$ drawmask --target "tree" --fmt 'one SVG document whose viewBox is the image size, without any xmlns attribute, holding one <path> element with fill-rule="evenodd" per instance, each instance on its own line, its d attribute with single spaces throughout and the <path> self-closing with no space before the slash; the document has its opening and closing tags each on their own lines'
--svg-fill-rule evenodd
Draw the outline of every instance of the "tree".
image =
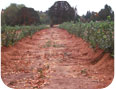
<svg viewBox="0 0 116 90">
<path fill-rule="evenodd" d="M 12 4 L 4 10 L 2 10 L 2 14 L 1 17 L 2 21 L 1 24 L 4 25 L 8 25 L 12 26 L 17 25 L 27 25 L 36 24 L 40 23 L 40 19 L 39 16 L 36 11 L 32 8 L 28 8 L 26 7 L 22 4 L 16 5 L 18 4 Z"/>
<path fill-rule="evenodd" d="M 97 12 L 92 12 L 91 15 L 90 20 L 95 21 L 99 20 L 99 17 Z"/>
<path fill-rule="evenodd" d="M 1 21 L 2 25 L 6 24 L 7 25 L 11 25 L 12 26 L 17 24 L 16 20 L 17 18 L 17 14 L 19 10 L 23 7 L 26 7 L 22 4 L 20 5 L 14 4 L 12 4 L 4 10 L 2 10 L 3 14 L 2 12 Z"/>
<path fill-rule="evenodd" d="M 50 22 L 49 16 L 48 15 L 48 11 L 44 12 L 40 11 L 40 13 L 38 10 L 38 15 L 40 16 L 40 20 L 41 24 L 49 24 Z"/>
<path fill-rule="evenodd" d="M 114 13 L 111 7 L 106 4 L 103 10 L 102 8 L 99 13 L 100 20 L 107 20 L 107 17 L 110 16 L 112 21 L 114 18 Z"/>
<path fill-rule="evenodd" d="M 88 10 L 85 16 L 86 21 L 88 21 L 89 23 L 90 19 L 91 15 L 92 17 L 92 13 L 89 11 Z"/>
<path fill-rule="evenodd" d="M 9 7 L 4 10 L 3 17 L 2 21 L 5 21 L 6 25 L 14 25 L 15 23 L 16 15 L 19 9 L 17 8 L 16 4 L 11 4 Z M 6 20 L 3 20 L 4 19 Z"/>
<path fill-rule="evenodd" d="M 71 7 L 67 1 L 59 1 L 55 2 L 55 3 L 51 8 L 50 7 L 48 13 L 50 17 L 51 21 L 51 23 L 55 24 L 59 24 L 64 22 L 71 21 L 75 19 L 75 10 Z"/>
<path fill-rule="evenodd" d="M 40 23 L 40 19 L 38 13 L 32 8 L 22 7 L 24 8 L 21 8 L 17 14 L 17 21 L 19 25 L 25 25 L 38 24 Z"/>
<path fill-rule="evenodd" d="M 5 20 L 4 9 L 2 9 L 1 14 L 1 25 L 5 25 L 6 24 Z"/>
<path fill-rule="evenodd" d="M 92 20 L 92 21 L 96 21 L 107 20 L 109 16 L 111 19 L 112 20 L 114 20 L 114 13 L 111 7 L 106 4 L 104 7 L 104 9 L 102 9 L 97 13 L 98 12 L 93 12 L 87 11 L 86 15 L 83 16 L 84 19 L 88 22 Z"/>
</svg>

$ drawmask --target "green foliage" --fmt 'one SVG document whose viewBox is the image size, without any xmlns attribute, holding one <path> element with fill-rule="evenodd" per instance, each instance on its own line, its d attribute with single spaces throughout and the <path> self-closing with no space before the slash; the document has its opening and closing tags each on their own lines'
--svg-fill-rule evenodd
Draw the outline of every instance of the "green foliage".
<svg viewBox="0 0 116 90">
<path fill-rule="evenodd" d="M 17 14 L 17 21 L 16 26 L 17 24 L 20 25 L 30 25 L 34 24 L 35 25 L 39 25 L 40 23 L 40 18 L 37 12 L 32 8 L 31 8 L 24 7 L 20 9 Z"/>
<path fill-rule="evenodd" d="M 4 10 L 4 13 L 2 13 L 1 17 L 2 15 L 1 19 L 2 23 L 1 21 L 2 25 L 6 25 L 4 24 L 9 25 L 15 25 L 16 24 L 17 14 L 19 10 L 23 7 L 25 6 L 21 4 L 22 5 L 12 4 Z"/>
<path fill-rule="evenodd" d="M 111 21 L 111 16 L 107 16 L 107 20 L 110 21 Z"/>
<path fill-rule="evenodd" d="M 100 19 L 101 20 L 107 20 L 107 18 L 109 15 L 112 21 L 114 18 L 114 13 L 111 7 L 106 4 L 104 7 L 104 9 L 101 9 L 99 13 Z"/>
<path fill-rule="evenodd" d="M 45 12 L 40 11 L 40 13 L 38 10 L 38 15 L 40 16 L 40 20 L 41 24 L 49 24 L 50 22 L 49 15 L 48 17 L 48 12 L 47 11 Z"/>
<path fill-rule="evenodd" d="M 8 26 L 4 25 L 3 27 L 2 25 L 1 32 L 1 36 L 2 46 L 4 46 L 8 47 L 9 45 L 13 45 L 18 41 L 23 38 L 27 36 L 30 36 L 32 39 L 32 35 L 36 32 L 42 29 L 49 28 L 45 25 L 33 26 L 34 25 L 30 26 L 14 26 L 16 27 Z"/>
<path fill-rule="evenodd" d="M 90 43 L 93 48 L 96 48 L 94 47 L 99 46 L 99 48 L 103 49 L 107 52 L 110 52 L 113 56 L 114 50 L 114 22 L 104 21 L 102 22 L 95 22 L 85 23 L 79 22 L 74 24 L 73 22 L 66 22 L 60 25 L 59 27 L 63 29 L 66 29 L 69 33 L 74 34 L 77 36 L 82 38 Z"/>
<path fill-rule="evenodd" d="M 105 20 L 114 21 L 114 12 L 110 6 L 106 4 L 103 9 L 102 9 L 98 12 L 93 12 L 87 11 L 86 15 L 84 15 L 81 17 L 85 20 L 84 21 L 88 22 L 93 21 L 104 21 Z"/>
<path fill-rule="evenodd" d="M 37 12 L 32 8 L 28 8 L 23 5 L 24 4 L 18 4 L 20 5 L 16 4 L 11 4 L 11 5 L 6 8 L 7 9 L 2 10 L 1 19 L 1 23 L 2 27 L 4 25 L 16 26 L 14 25 L 33 25 L 31 24 L 39 25 L 40 23 L 40 18 Z"/>
</svg>

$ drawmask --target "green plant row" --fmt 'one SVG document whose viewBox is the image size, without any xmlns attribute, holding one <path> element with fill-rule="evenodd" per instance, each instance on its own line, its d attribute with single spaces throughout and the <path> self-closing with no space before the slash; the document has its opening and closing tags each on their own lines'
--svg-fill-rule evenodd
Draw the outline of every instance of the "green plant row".
<svg viewBox="0 0 116 90">
<path fill-rule="evenodd" d="M 67 30 L 69 33 L 74 34 L 79 37 L 83 38 L 85 40 L 90 43 L 93 48 L 97 48 L 95 47 L 97 46 L 102 49 L 104 49 L 104 51 L 109 52 L 110 52 L 113 57 L 114 53 L 114 22 L 109 21 L 93 22 L 92 21 L 88 23 L 76 22 L 78 23 L 70 22 L 66 22 L 60 25 L 59 28 L 61 28 Z"/>
<path fill-rule="evenodd" d="M 33 37 L 31 36 L 36 32 L 46 28 L 49 28 L 45 25 L 33 26 L 34 25 L 31 26 L 13 26 L 15 27 L 9 26 L 2 26 L 1 31 L 1 36 L 2 46 L 4 46 L 8 47 L 9 45 L 13 45 L 18 41 L 27 36 Z"/>
</svg>

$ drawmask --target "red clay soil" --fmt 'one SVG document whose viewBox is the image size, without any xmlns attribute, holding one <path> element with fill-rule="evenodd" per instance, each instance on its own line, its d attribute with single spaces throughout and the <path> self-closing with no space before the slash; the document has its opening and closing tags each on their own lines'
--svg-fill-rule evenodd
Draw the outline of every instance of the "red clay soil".
<svg viewBox="0 0 116 90">
<path fill-rule="evenodd" d="M 89 89 L 93 89 L 104 88 L 106 87 L 112 82 L 114 74 L 114 60 L 108 53 L 104 53 L 103 50 L 98 49 L 94 50 L 93 50 L 89 44 L 80 38 L 70 34 L 67 31 L 56 28 L 52 28 L 48 29 L 45 29 L 38 32 L 33 35 L 32 38 L 28 37 L 24 38 L 18 42 L 13 46 L 8 47 L 2 47 L 1 56 L 2 57 L 1 62 L 2 63 L 1 69 L 2 79 L 3 81 L 8 87 L 13 88 L 17 88 L 19 89 L 30 88 L 55 89 L 85 89 L 85 88 Z"/>
</svg>

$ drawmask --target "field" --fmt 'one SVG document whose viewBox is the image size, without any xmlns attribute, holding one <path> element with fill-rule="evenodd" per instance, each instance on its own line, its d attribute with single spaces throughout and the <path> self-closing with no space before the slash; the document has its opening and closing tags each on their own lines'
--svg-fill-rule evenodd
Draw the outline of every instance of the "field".
<svg viewBox="0 0 116 90">
<path fill-rule="evenodd" d="M 2 1 L 1 16 L 1 78 L 4 84 L 9 87 L 15 89 L 98 89 L 105 88 L 111 84 L 113 80 L 114 76 L 114 16 L 114 11 L 110 2 L 106 4 L 102 2 L 94 1 L 79 0 L 51 1 L 47 0 L 39 1 L 34 2 L 33 0 L 24 1 L 26 0 L 21 0 L 20 5 L 17 0 L 16 1 L 8 0 L 7 3 Z M 50 7 L 50 3 L 53 4 Z M 93 6 L 97 8 L 93 8 Z"/>
<path fill-rule="evenodd" d="M 2 36 L 1 65 L 2 79 L 4 83 L 8 86 L 12 88 L 25 89 L 23 88 L 32 89 L 36 88 L 47 89 L 82 89 L 80 88 L 85 89 L 87 88 L 92 89 L 104 88 L 108 86 L 112 81 L 114 76 L 114 63 L 113 52 L 114 48 L 113 46 L 114 40 L 114 36 L 113 23 L 111 22 L 102 22 L 80 23 L 67 22 L 60 25 L 58 26 L 63 29 L 60 29 L 55 27 L 51 28 L 46 27 L 46 25 L 40 26 L 18 26 L 12 27 L 6 26 L 2 27 Z"/>
</svg>

